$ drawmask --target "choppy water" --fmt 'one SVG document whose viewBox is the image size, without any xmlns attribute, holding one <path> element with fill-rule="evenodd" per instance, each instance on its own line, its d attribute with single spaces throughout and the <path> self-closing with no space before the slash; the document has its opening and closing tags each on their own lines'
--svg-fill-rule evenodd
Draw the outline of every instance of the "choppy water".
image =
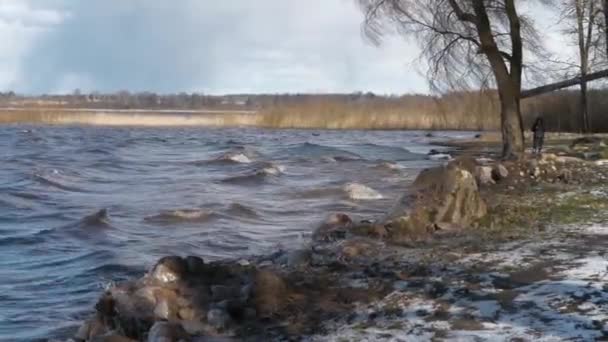
<svg viewBox="0 0 608 342">
<path fill-rule="evenodd" d="M 19 340 L 66 336 L 88 314 L 105 284 L 141 274 L 159 257 L 169 254 L 196 254 L 208 259 L 236 257 L 270 252 L 278 248 L 294 248 L 306 242 L 317 223 L 328 213 L 339 211 L 364 216 L 379 215 L 386 211 L 414 178 L 419 169 L 435 164 L 424 156 L 432 147 L 423 132 L 377 131 L 336 131 L 176 128 L 165 129 L 33 126 L 10 126 L 0 126 L 0 333 L 0 339 Z"/>
</svg>

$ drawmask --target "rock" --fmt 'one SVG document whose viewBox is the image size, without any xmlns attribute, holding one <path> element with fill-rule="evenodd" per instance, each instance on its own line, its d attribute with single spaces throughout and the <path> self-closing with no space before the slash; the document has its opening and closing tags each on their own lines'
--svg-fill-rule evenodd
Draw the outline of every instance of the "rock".
<svg viewBox="0 0 608 342">
<path fill-rule="evenodd" d="M 175 311 L 170 309 L 168 304 L 167 301 L 163 300 L 156 305 L 154 311 L 154 315 L 160 319 L 169 320 L 170 318 L 174 318 L 176 313 Z"/>
<path fill-rule="evenodd" d="M 254 302 L 257 313 L 260 318 L 271 317 L 280 312 L 284 307 L 286 305 L 288 292 L 287 286 L 282 277 L 272 271 L 266 270 L 258 270 L 255 275 L 254 290 Z"/>
<path fill-rule="evenodd" d="M 204 268 L 205 264 L 203 259 L 197 256 L 187 256 L 185 260 L 187 265 L 187 269 L 190 274 L 199 274 L 204 272 Z"/>
<path fill-rule="evenodd" d="M 535 178 L 537 178 L 541 175 L 541 171 L 540 171 L 539 167 L 535 167 L 531 172 L 531 176 Z"/>
<path fill-rule="evenodd" d="M 352 226 L 353 222 L 348 215 L 340 213 L 330 215 L 315 231 L 312 237 L 313 241 L 331 242 L 332 241 L 343 239 L 345 238 L 348 231 Z"/>
<path fill-rule="evenodd" d="M 97 336 L 89 340 L 91 342 L 136 342 L 136 340 L 131 339 L 127 337 L 123 336 L 116 332 L 110 332 L 103 335 Z"/>
<path fill-rule="evenodd" d="M 557 178 L 562 182 L 565 183 L 570 183 L 572 179 L 572 173 L 570 170 L 566 169 L 564 169 Z"/>
<path fill-rule="evenodd" d="M 477 166 L 475 170 L 475 177 L 478 184 L 483 185 L 495 184 L 495 182 L 493 178 L 493 171 L 492 167 L 488 166 Z"/>
<path fill-rule="evenodd" d="M 210 287 L 211 292 L 211 296 L 213 301 L 217 302 L 238 297 L 240 296 L 240 288 L 236 287 L 221 285 L 214 285 Z"/>
<path fill-rule="evenodd" d="M 170 283 L 178 281 L 183 279 L 187 273 L 188 269 L 188 265 L 185 260 L 178 256 L 168 256 L 160 259 L 154 267 L 151 273 L 151 277 L 161 283 Z"/>
<path fill-rule="evenodd" d="M 186 339 L 188 338 L 187 334 L 184 330 L 181 325 L 165 322 L 159 321 L 154 324 L 149 331 L 147 342 L 176 342 L 182 339 Z"/>
<path fill-rule="evenodd" d="M 584 137 L 578 138 L 572 141 L 570 148 L 574 150 L 587 150 L 595 148 L 605 147 L 606 145 L 602 138 L 594 136 L 586 136 Z"/>
<path fill-rule="evenodd" d="M 558 163 L 563 164 L 576 163 L 580 163 L 585 162 L 581 159 L 576 157 L 566 156 L 558 156 L 555 161 Z"/>
<path fill-rule="evenodd" d="M 505 179 L 508 177 L 509 173 L 508 169 L 502 164 L 501 165 L 500 163 L 495 165 L 492 169 L 492 176 L 493 180 L 497 182 L 501 180 Z"/>
<path fill-rule="evenodd" d="M 196 312 L 193 308 L 189 307 L 184 307 L 179 310 L 178 315 L 179 319 L 188 321 L 192 321 L 195 320 L 196 316 Z"/>
<path fill-rule="evenodd" d="M 109 332 L 109 328 L 107 327 L 99 316 L 95 316 L 95 317 L 84 322 L 79 328 L 77 332 L 73 337 L 77 340 L 88 340 L 98 336 L 102 336 Z"/>
<path fill-rule="evenodd" d="M 184 330 L 187 334 L 194 335 L 202 335 L 207 334 L 211 331 L 216 330 L 207 324 L 202 322 L 199 320 L 182 320 L 181 325 Z"/>
<path fill-rule="evenodd" d="M 407 240 L 425 238 L 434 232 L 436 223 L 451 224 L 466 228 L 473 222 L 486 215 L 487 207 L 480 195 L 477 184 L 472 174 L 458 164 L 452 164 L 425 170 L 419 174 L 412 187 L 411 192 L 402 197 L 384 220 L 390 234 L 391 239 L 398 241 L 404 238 Z"/>
<path fill-rule="evenodd" d="M 216 329 L 222 330 L 227 328 L 231 321 L 230 316 L 226 310 L 222 309 L 215 308 L 208 311 L 207 316 L 207 323 Z"/>
<path fill-rule="evenodd" d="M 287 266 L 293 268 L 301 267 L 309 264 L 311 256 L 311 249 L 297 249 L 299 250 L 290 251 L 287 256 Z"/>
</svg>

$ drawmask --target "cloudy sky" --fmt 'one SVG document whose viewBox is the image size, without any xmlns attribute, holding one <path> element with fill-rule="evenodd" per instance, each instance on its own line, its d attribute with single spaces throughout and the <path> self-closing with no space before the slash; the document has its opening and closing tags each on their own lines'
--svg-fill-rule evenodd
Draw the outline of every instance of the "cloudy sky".
<svg viewBox="0 0 608 342">
<path fill-rule="evenodd" d="M 69 92 L 77 88 L 87 91 L 114 91 L 125 89 L 133 91 L 229 93 L 242 92 L 330 92 L 371 91 L 383 93 L 426 92 L 428 88 L 416 60 L 417 50 L 414 44 L 400 39 L 387 39 L 379 49 L 365 41 L 361 35 L 362 14 L 353 0 L 62 0 L 0 0 L 0 90 L 12 90 L 28 94 Z"/>
</svg>

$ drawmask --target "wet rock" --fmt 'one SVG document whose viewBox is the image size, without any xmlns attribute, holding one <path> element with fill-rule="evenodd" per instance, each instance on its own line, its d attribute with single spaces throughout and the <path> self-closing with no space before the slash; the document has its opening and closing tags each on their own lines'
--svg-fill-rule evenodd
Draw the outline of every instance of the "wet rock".
<svg viewBox="0 0 608 342">
<path fill-rule="evenodd" d="M 171 321 L 177 320 L 177 317 L 179 310 L 176 304 L 175 298 L 174 296 L 170 297 L 163 296 L 158 299 L 154 311 L 154 315 L 158 318 Z"/>
<path fill-rule="evenodd" d="M 240 288 L 231 286 L 219 285 L 214 285 L 210 287 L 211 292 L 211 296 L 213 301 L 217 302 L 241 296 L 240 295 Z"/>
<path fill-rule="evenodd" d="M 118 332 L 108 332 L 108 333 L 98 336 L 95 337 L 89 340 L 91 342 L 135 342 L 137 341 L 119 334 Z"/>
<path fill-rule="evenodd" d="M 255 275 L 254 292 L 254 303 L 258 316 L 262 318 L 273 316 L 283 309 L 287 302 L 288 291 L 287 286 L 283 278 L 274 272 L 267 270 L 258 270 Z"/>
<path fill-rule="evenodd" d="M 200 320 L 184 320 L 180 323 L 185 332 L 190 335 L 205 335 L 216 330 L 208 324 L 203 322 Z"/>
<path fill-rule="evenodd" d="M 322 242 L 329 242 L 339 240 L 345 238 L 347 233 L 352 226 L 353 222 L 349 216 L 341 213 L 337 213 L 329 216 L 314 232 L 312 237 L 313 241 Z"/>
<path fill-rule="evenodd" d="M 287 266 L 292 268 L 296 268 L 308 265 L 310 263 L 311 255 L 311 249 L 299 249 L 289 252 L 287 255 Z"/>
<path fill-rule="evenodd" d="M 187 265 L 187 269 L 190 274 L 198 274 L 203 273 L 205 268 L 205 264 L 203 259 L 197 256 L 187 256 L 185 260 Z"/>
<path fill-rule="evenodd" d="M 215 308 L 208 311 L 207 316 L 207 323 L 216 329 L 221 330 L 226 329 L 229 325 L 231 321 L 230 316 L 226 310 L 217 308 Z"/>
<path fill-rule="evenodd" d="M 151 273 L 151 278 L 157 281 L 162 284 L 176 282 L 183 279 L 186 275 L 188 270 L 188 265 L 185 260 L 178 256 L 169 256 L 160 259 L 153 269 Z"/>
<path fill-rule="evenodd" d="M 73 337 L 77 340 L 89 340 L 93 338 L 98 336 L 102 336 L 109 332 L 109 329 L 103 321 L 99 316 L 95 316 L 95 317 L 84 322 L 79 328 L 77 332 Z"/>
<path fill-rule="evenodd" d="M 147 342 L 176 342 L 182 339 L 186 339 L 188 338 L 187 334 L 181 326 L 181 325 L 164 322 L 159 321 L 154 324 L 149 331 Z"/>
</svg>

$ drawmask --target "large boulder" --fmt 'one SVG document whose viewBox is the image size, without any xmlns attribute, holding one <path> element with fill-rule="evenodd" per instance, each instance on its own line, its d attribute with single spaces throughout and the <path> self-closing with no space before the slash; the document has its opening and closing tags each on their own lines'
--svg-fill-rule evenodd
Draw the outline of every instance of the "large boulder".
<svg viewBox="0 0 608 342">
<path fill-rule="evenodd" d="M 421 172 L 415 181 L 410 192 L 402 197 L 384 221 L 389 230 L 391 239 L 397 242 L 404 240 L 415 240 L 428 237 L 437 230 L 449 228 L 465 228 L 475 221 L 486 215 L 488 207 L 480 195 L 477 183 L 472 173 L 456 162 L 448 165 L 425 170 Z"/>
</svg>

